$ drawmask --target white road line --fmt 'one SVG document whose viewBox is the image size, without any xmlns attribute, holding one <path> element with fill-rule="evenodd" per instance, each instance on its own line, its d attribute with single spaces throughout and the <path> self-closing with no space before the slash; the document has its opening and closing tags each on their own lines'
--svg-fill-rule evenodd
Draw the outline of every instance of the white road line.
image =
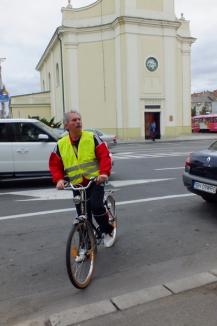
<svg viewBox="0 0 217 326">
<path fill-rule="evenodd" d="M 184 169 L 183 165 L 182 167 L 175 167 L 167 168 L 163 168 L 153 169 L 157 171 L 171 170 L 175 170 L 180 169 L 184 170 Z"/>
<path fill-rule="evenodd" d="M 0 221 L 8 220 L 13 219 L 29 217 L 43 215 L 61 213 L 70 212 L 75 211 L 75 208 L 69 208 L 67 209 L 62 209 L 46 211 L 35 212 L 23 214 L 10 215 L 6 216 L 0 217 Z M 173 198 L 180 198 L 192 196 L 196 196 L 195 195 L 191 193 L 187 194 L 169 195 L 167 196 L 146 198 L 135 200 L 126 201 L 118 202 L 116 204 L 117 206 L 126 205 L 135 204 L 153 201 L 164 200 L 170 199 Z"/>
<path fill-rule="evenodd" d="M 11 215 L 0 217 L 0 221 L 3 220 L 13 219 L 26 217 L 42 215 L 50 214 L 61 213 L 73 211 L 75 211 L 75 208 L 70 208 L 66 209 L 62 209 L 46 211 L 42 211 L 29 213 L 21 214 Z"/>
<path fill-rule="evenodd" d="M 59 191 L 55 188 L 54 187 L 52 188 L 38 189 L 30 190 L 14 191 L 0 194 L 1 195 L 10 195 L 23 196 L 28 197 L 24 199 L 16 199 L 16 201 L 33 201 L 54 200 L 61 200 L 72 199 L 73 197 L 72 191 Z M 147 183 L 160 182 L 165 181 L 174 180 L 174 178 L 163 178 L 159 179 L 148 179 L 134 180 L 130 180 L 110 181 L 108 185 L 109 186 L 111 186 L 115 188 L 119 187 L 134 186 L 138 184 L 143 184 Z M 28 198 L 29 197 L 34 197 L 32 198 Z"/>
<path fill-rule="evenodd" d="M 160 179 L 150 179 L 132 180 L 126 180 L 114 181 L 110 181 L 109 184 L 110 185 L 114 187 L 120 187 L 133 186 L 141 184 L 151 183 L 158 182 L 174 180 L 176 178 L 164 178 Z"/>
<path fill-rule="evenodd" d="M 188 152 L 180 152 L 162 153 L 158 153 L 154 152 L 156 153 L 137 153 L 139 154 L 133 153 L 136 155 L 127 155 L 129 154 L 124 155 L 124 153 L 122 154 L 123 153 L 113 155 L 114 162 L 116 160 L 118 160 L 134 159 L 149 158 L 160 158 L 175 157 L 186 156 L 190 153 Z"/>
</svg>

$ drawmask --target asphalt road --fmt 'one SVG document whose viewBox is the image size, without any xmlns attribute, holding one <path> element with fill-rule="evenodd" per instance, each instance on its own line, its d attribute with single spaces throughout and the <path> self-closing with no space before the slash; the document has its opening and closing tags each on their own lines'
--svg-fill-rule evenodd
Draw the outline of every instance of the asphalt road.
<svg viewBox="0 0 217 326">
<path fill-rule="evenodd" d="M 1 325 L 12 325 L 16 322 L 40 315 L 49 316 L 51 313 L 105 299 L 171 280 L 184 277 L 216 267 L 216 254 L 217 242 L 216 233 L 217 223 L 215 206 L 209 205 L 200 198 L 187 192 L 182 183 L 182 173 L 186 155 L 193 150 L 206 147 L 211 141 L 171 143 L 129 144 L 118 145 L 113 151 L 114 166 L 109 187 L 113 189 L 116 197 L 119 222 L 118 240 L 113 248 L 99 248 L 95 277 L 89 288 L 84 291 L 74 289 L 67 278 L 65 266 L 65 246 L 74 213 L 70 192 L 56 192 L 50 181 L 7 182 L 1 185 L 0 194 L 0 313 Z"/>
</svg>

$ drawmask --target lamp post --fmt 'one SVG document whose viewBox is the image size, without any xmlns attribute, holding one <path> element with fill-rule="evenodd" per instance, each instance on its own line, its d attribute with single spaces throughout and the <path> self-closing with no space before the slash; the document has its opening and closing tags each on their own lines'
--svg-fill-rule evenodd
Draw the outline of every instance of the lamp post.
<svg viewBox="0 0 217 326">
<path fill-rule="evenodd" d="M 5 58 L 0 58 L 0 92 L 3 88 L 3 85 L 1 71 L 1 63 L 5 61 L 7 59 Z"/>
<path fill-rule="evenodd" d="M 7 92 L 3 83 L 2 79 L 2 75 L 1 70 L 2 70 L 1 63 L 5 61 L 7 59 L 5 58 L 0 58 L 0 96 L 2 96 L 2 97 L 7 94 Z M 2 100 L 0 102 L 1 103 L 0 118 L 4 118 L 5 116 L 5 102 L 6 101 Z"/>
</svg>

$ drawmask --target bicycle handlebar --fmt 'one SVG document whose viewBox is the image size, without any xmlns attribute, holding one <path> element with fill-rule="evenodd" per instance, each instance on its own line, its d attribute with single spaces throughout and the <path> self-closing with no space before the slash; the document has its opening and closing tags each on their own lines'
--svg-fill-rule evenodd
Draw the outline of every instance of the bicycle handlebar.
<svg viewBox="0 0 217 326">
<path fill-rule="evenodd" d="M 79 186 L 73 186 L 70 182 L 66 182 L 64 185 L 64 190 L 70 190 L 68 189 L 72 190 L 71 189 L 76 191 L 77 190 L 86 190 L 90 187 L 92 183 L 96 181 L 96 177 L 92 178 L 91 178 L 88 183 L 87 186 L 77 185 Z"/>
</svg>

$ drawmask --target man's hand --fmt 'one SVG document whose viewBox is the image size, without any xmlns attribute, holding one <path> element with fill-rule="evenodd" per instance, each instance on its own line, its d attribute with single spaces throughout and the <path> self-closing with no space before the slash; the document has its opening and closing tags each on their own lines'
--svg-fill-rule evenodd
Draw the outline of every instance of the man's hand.
<svg viewBox="0 0 217 326">
<path fill-rule="evenodd" d="M 96 180 L 96 183 L 99 184 L 106 182 L 108 180 L 108 176 L 104 174 L 100 175 L 99 175 Z"/>
<path fill-rule="evenodd" d="M 58 181 L 56 185 L 56 188 L 59 190 L 63 190 L 64 189 L 64 185 L 65 181 L 62 179 Z"/>
</svg>

